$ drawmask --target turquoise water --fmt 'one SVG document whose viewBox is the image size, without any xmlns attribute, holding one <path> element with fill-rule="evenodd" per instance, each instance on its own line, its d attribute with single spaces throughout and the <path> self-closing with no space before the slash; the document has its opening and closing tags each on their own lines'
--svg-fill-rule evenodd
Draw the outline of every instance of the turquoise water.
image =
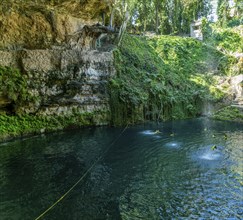
<svg viewBox="0 0 243 220">
<path fill-rule="evenodd" d="M 152 123 L 136 126 L 130 126 L 115 143 L 111 145 L 123 129 L 106 127 L 90 128 L 33 137 L 12 142 L 0 144 L 0 220 L 34 219 L 38 216 L 69 189 L 92 165 L 96 159 L 103 155 L 103 157 L 65 199 L 45 215 L 43 219 L 57 220 L 78 220 L 109 219 L 113 220 L 144 219 L 243 219 L 243 129 L 242 124 L 214 121 L 204 118 L 156 124 Z M 155 134 L 156 129 L 161 132 Z"/>
</svg>

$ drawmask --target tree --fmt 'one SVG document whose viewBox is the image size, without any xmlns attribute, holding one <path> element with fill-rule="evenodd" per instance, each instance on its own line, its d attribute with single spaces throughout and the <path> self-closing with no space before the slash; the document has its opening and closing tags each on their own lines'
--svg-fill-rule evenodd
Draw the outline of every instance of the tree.
<svg viewBox="0 0 243 220">
<path fill-rule="evenodd" d="M 235 4 L 235 16 L 238 18 L 242 18 L 243 16 L 243 4 L 242 0 L 234 0 Z"/>
<path fill-rule="evenodd" d="M 119 47 L 122 40 L 122 38 L 126 30 L 127 25 L 131 17 L 132 12 L 134 8 L 136 1 L 137 0 L 122 0 L 120 3 L 120 11 L 122 19 L 122 23 L 119 30 L 118 39 L 118 45 Z"/>
<path fill-rule="evenodd" d="M 156 34 L 158 34 L 159 20 L 159 13 L 160 5 L 161 1 L 159 0 L 155 0 L 155 30 Z"/>
<path fill-rule="evenodd" d="M 217 11 L 219 20 L 221 25 L 226 25 L 226 24 L 229 19 L 229 0 L 219 0 L 218 3 L 218 9 Z"/>
<path fill-rule="evenodd" d="M 109 5 L 110 11 L 110 27 L 113 29 L 114 23 L 118 23 L 118 26 L 120 26 L 119 33 L 117 42 L 119 46 L 126 29 L 135 25 L 143 32 L 148 31 L 154 31 L 158 34 L 172 34 L 189 33 L 190 27 L 191 22 L 203 16 L 206 16 L 209 11 L 209 0 L 106 0 Z"/>
<path fill-rule="evenodd" d="M 109 7 L 110 13 L 110 17 L 109 26 L 112 30 L 113 28 L 114 16 L 116 8 L 117 8 L 118 0 L 106 0 L 106 2 Z"/>
<path fill-rule="evenodd" d="M 136 1 L 134 6 L 135 10 L 136 23 L 142 32 L 145 32 L 148 31 L 146 30 L 151 28 L 151 24 L 153 19 L 153 11 L 152 4 L 153 0 L 144 0 L 140 1 Z"/>
</svg>

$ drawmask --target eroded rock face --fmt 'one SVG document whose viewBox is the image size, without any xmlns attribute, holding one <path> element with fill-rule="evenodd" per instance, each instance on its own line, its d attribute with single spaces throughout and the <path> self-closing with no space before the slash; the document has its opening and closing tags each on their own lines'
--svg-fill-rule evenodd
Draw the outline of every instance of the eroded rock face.
<svg viewBox="0 0 243 220">
<path fill-rule="evenodd" d="M 12 51 L 1 51 L 0 49 L 0 63 L 5 66 L 9 66 L 15 68 L 19 67 L 18 66 L 17 58 L 16 56 L 16 52 Z"/>
<path fill-rule="evenodd" d="M 27 74 L 28 87 L 30 94 L 36 98 L 36 101 L 20 108 L 18 111 L 24 113 L 32 113 L 44 115 L 61 114 L 70 114 L 74 111 L 79 112 L 105 111 L 109 112 L 109 108 L 107 88 L 107 84 L 110 76 L 116 72 L 113 65 L 113 56 L 112 52 L 101 52 L 94 50 L 90 51 L 70 50 L 25 50 L 18 52 L 0 52 L 5 57 L 12 56 L 12 62 L 8 62 L 4 59 L 0 60 L 0 65 L 11 65 L 11 63 L 17 63 L 19 58 L 19 53 L 21 53 L 20 60 L 22 71 Z"/>
<path fill-rule="evenodd" d="M 0 51 L 0 66 L 7 66 L 19 69 L 27 81 L 28 93 L 31 98 L 30 101 L 20 105 L 16 102 L 12 102 L 0 93 L 0 110 L 6 110 L 6 106 L 11 106 L 11 113 L 43 115 L 70 115 L 76 113 L 94 113 L 101 112 L 102 118 L 97 115 L 95 124 L 105 124 L 109 123 L 110 108 L 109 103 L 108 86 L 108 82 L 111 76 L 115 74 L 115 68 L 113 62 L 113 54 L 112 50 L 102 51 L 97 49 L 97 42 L 102 35 L 102 38 L 109 36 L 112 40 L 112 35 L 106 27 L 94 26 L 84 26 L 81 30 L 76 32 L 72 35 L 68 36 L 68 41 L 60 46 L 54 45 L 47 49 L 32 49 L 4 50 Z M 113 48 L 111 43 L 109 48 Z M 14 113 L 12 107 L 15 106 Z"/>
<path fill-rule="evenodd" d="M 106 1 L 92 0 L 86 1 L 82 0 L 80 1 L 64 0 L 54 1 L 44 0 L 36 1 L 28 0 L 22 1 L 2 0 L 0 7 L 0 48 L 5 49 L 20 49 L 24 48 L 29 49 L 44 49 L 49 48 L 53 45 L 61 45 L 67 42 L 69 35 L 81 30 L 86 25 L 93 25 L 100 21 L 102 13 L 108 13 L 108 5 Z"/>
<path fill-rule="evenodd" d="M 235 105 L 236 104 L 243 105 L 243 74 L 236 76 L 234 76 L 231 78 L 231 82 L 232 92 L 234 100 L 233 100 Z"/>
<path fill-rule="evenodd" d="M 94 124 L 109 124 L 110 106 L 109 108 L 108 83 L 109 79 L 115 72 L 111 42 L 113 37 L 111 32 L 106 27 L 96 24 L 102 21 L 102 15 L 109 12 L 108 0 L 101 1 L 99 0 L 42 0 L 37 1 L 29 0 L 22 1 L 10 0 L 2 0 L 0 6 L 0 66 L 6 66 L 19 69 L 21 73 L 27 82 L 28 99 L 24 101 L 22 100 L 12 100 L 7 91 L 0 91 L 0 113 L 19 114 L 50 115 L 65 115 L 93 113 L 92 120 Z M 97 50 L 101 45 L 101 37 L 103 42 L 109 39 L 109 50 Z"/>
<path fill-rule="evenodd" d="M 107 28 L 96 24 L 102 20 L 102 14 L 109 12 L 108 1 L 90 0 L 89 1 L 83 0 L 76 1 L 70 0 L 43 0 L 37 1 L 27 0 L 23 1 L 7 0 L 2 0 L 0 7 L 0 65 L 19 69 L 27 81 L 28 91 L 30 96 L 30 100 L 20 104 L 8 98 L 0 91 L 0 111 L 8 111 L 8 107 L 11 106 L 11 113 L 31 114 L 42 115 L 67 115 L 75 113 L 83 113 L 102 112 L 102 116 L 106 115 L 102 123 L 108 123 L 109 107 L 109 98 L 107 92 L 108 80 L 115 72 L 112 51 L 101 51 L 96 50 L 100 45 L 100 38 L 104 39 L 104 36 L 112 40 L 112 35 Z"/>
</svg>

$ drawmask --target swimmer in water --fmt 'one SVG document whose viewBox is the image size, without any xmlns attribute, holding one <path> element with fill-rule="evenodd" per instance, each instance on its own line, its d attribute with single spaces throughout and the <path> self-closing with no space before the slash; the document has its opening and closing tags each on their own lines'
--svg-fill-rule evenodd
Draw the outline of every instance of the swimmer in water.
<svg viewBox="0 0 243 220">
<path fill-rule="evenodd" d="M 153 133 L 156 134 L 162 133 L 158 130 L 157 130 Z"/>
<path fill-rule="evenodd" d="M 216 150 L 217 148 L 216 144 L 215 146 L 214 144 L 211 148 L 212 150 Z"/>
<path fill-rule="evenodd" d="M 224 134 L 224 139 L 227 140 L 228 138 L 227 134 L 225 132 Z"/>
</svg>

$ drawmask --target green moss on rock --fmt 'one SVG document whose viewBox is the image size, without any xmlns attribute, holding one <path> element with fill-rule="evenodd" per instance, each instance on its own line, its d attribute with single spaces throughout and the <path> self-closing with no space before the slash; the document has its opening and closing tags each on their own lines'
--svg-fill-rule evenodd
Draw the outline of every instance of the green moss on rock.
<svg viewBox="0 0 243 220">
<path fill-rule="evenodd" d="M 11 116 L 4 114 L 0 114 L 0 141 L 7 140 L 5 139 L 16 137 L 27 135 L 44 133 L 45 132 L 49 132 L 67 129 L 79 128 L 80 127 L 85 126 L 104 125 L 108 123 L 109 119 L 109 112 L 96 111 L 91 113 L 89 112 L 82 113 L 78 113 L 66 116 L 59 116 L 55 115 L 51 116 L 39 116 L 31 115 L 15 116 Z"/>
<path fill-rule="evenodd" d="M 243 109 L 241 109 L 236 107 L 230 106 L 226 106 L 228 107 L 225 107 L 216 112 L 213 116 L 213 118 L 219 120 L 234 121 L 243 123 Z"/>
<path fill-rule="evenodd" d="M 9 67 L 4 67 L 0 66 L 0 86 L 2 95 L 9 99 L 9 100 L 16 101 L 18 100 L 19 103 L 26 100 L 28 95 L 27 88 L 27 83 L 25 77 L 23 77 L 18 69 L 14 69 Z"/>
</svg>

